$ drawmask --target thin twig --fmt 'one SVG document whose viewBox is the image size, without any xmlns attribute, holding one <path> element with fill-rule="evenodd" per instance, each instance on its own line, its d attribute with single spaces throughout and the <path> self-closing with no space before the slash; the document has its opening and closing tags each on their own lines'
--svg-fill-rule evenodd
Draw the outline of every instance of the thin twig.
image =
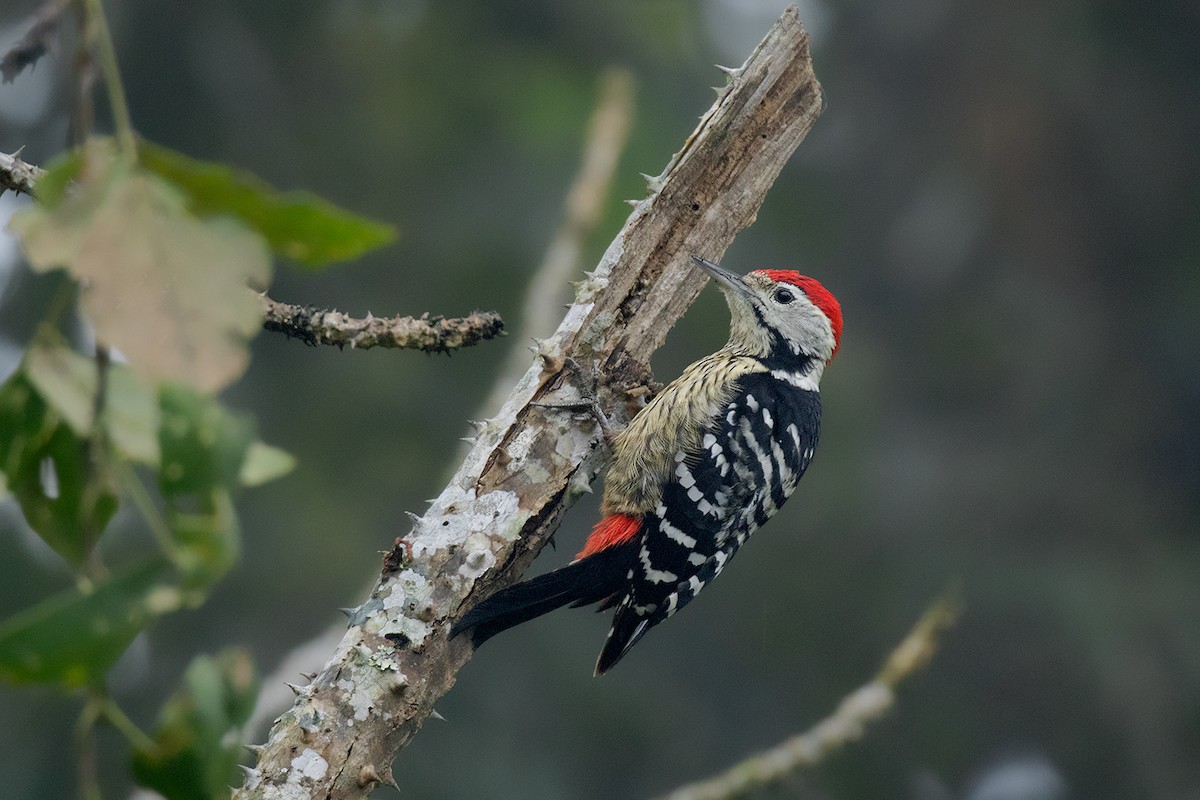
<svg viewBox="0 0 1200 800">
<path fill-rule="evenodd" d="M 130 160 L 136 159 L 137 144 L 118 64 L 114 43 L 101 0 L 85 0 L 85 6 L 88 17 L 88 31 L 96 51 L 96 59 L 104 78 L 117 141 L 121 155 Z"/>
<path fill-rule="evenodd" d="M 264 316 L 264 329 L 300 339 L 310 345 L 322 344 L 355 349 L 368 349 L 373 347 L 415 349 L 431 352 L 444 352 L 470 346 L 503 334 L 504 323 L 495 312 L 476 312 L 464 318 L 420 317 L 376 317 L 372 315 L 361 319 L 352 318 L 338 311 L 280 303 L 264 295 L 260 295 Z"/>
<path fill-rule="evenodd" d="M 71 6 L 78 32 L 72 64 L 71 82 L 70 113 L 66 142 L 69 147 L 79 147 L 92 135 L 95 118 L 95 103 L 94 92 L 98 69 L 92 44 L 96 35 L 95 16 L 89 13 L 86 0 L 72 0 Z"/>
<path fill-rule="evenodd" d="M 882 717 L 893 705 L 898 684 L 930 661 L 936 649 L 938 637 L 955 622 L 960 612 L 957 590 L 951 589 L 930 605 L 904 640 L 892 651 L 883 667 L 873 680 L 846 696 L 833 713 L 805 732 L 787 740 L 771 749 L 746 759 L 725 772 L 712 778 L 678 788 L 659 800 L 733 800 L 778 782 L 802 769 L 814 766 L 835 750 L 862 737 L 868 724 Z"/>
<path fill-rule="evenodd" d="M 27 67 L 32 68 L 40 58 L 50 50 L 62 14 L 68 4 L 67 0 L 49 0 L 37 13 L 31 26 L 22 39 L 0 58 L 0 82 L 9 83 Z"/>
</svg>

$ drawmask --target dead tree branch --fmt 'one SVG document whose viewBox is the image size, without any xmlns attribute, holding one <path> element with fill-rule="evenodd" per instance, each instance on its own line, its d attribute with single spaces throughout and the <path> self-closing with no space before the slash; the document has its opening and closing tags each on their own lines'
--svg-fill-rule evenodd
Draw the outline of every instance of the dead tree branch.
<svg viewBox="0 0 1200 800">
<path fill-rule="evenodd" d="M 476 312 L 464 318 L 420 317 L 376 317 L 372 315 L 361 319 L 353 318 L 335 310 L 285 304 L 260 294 L 264 317 L 264 329 L 300 339 L 313 346 L 320 344 L 357 349 L 382 348 L 418 349 L 427 352 L 444 352 L 469 346 L 503 335 L 504 323 L 496 312 Z"/>
<path fill-rule="evenodd" d="M 659 800 L 735 800 L 780 781 L 800 770 L 817 764 L 833 751 L 862 737 L 868 724 L 883 716 L 893 705 L 898 684 L 930 661 L 937 646 L 937 638 L 954 623 L 959 613 L 957 594 L 952 589 L 929 607 L 906 637 L 892 652 L 876 677 L 845 697 L 834 712 L 807 731 L 783 742 L 772 749 L 748 758 L 721 774 L 706 780 L 678 788 Z"/>
<path fill-rule="evenodd" d="M 627 419 L 626 401 L 649 379 L 648 359 L 703 285 L 704 277 L 688 264 L 691 253 L 718 260 L 737 232 L 752 222 L 768 189 L 821 111 L 821 93 L 808 55 L 808 40 L 793 6 L 786 11 L 743 67 L 729 71 L 730 82 L 661 175 L 649 179 L 652 195 L 639 203 L 593 273 L 584 281 L 557 332 L 538 346 L 537 357 L 495 418 L 481 424 L 478 438 L 449 485 L 384 559 L 384 569 L 370 597 L 351 614 L 349 629 L 325 666 L 279 719 L 235 798 L 363 798 L 381 783 L 395 784 L 390 766 L 397 751 L 413 737 L 472 652 L 465 639 L 447 640 L 450 624 L 475 600 L 518 578 L 549 538 L 565 511 L 587 487 L 604 460 L 598 427 L 541 404 L 578 399 L 581 392 L 595 395 L 612 421 Z"/>
</svg>

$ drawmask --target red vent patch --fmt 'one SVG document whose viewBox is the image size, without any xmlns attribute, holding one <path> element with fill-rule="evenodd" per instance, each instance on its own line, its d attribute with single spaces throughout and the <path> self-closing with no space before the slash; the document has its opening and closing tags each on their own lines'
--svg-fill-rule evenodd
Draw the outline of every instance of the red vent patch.
<svg viewBox="0 0 1200 800">
<path fill-rule="evenodd" d="M 594 526 L 593 530 L 586 541 L 585 546 L 577 555 L 576 559 L 581 559 L 611 547 L 627 542 L 637 534 L 641 526 L 641 519 L 630 515 L 614 514 L 604 518 Z"/>
</svg>

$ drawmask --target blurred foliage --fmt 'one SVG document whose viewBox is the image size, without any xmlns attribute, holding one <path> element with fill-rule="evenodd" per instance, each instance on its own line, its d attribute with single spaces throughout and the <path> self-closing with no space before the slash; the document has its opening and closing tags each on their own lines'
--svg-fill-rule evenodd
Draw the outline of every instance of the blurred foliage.
<svg viewBox="0 0 1200 800">
<path fill-rule="evenodd" d="M 100 534 L 116 510 L 116 497 L 109 482 L 94 474 L 89 466 L 86 440 L 79 437 L 38 391 L 24 374 L 18 373 L 0 389 L 0 453 L 8 487 L 20 504 L 26 520 L 50 547 L 75 568 L 81 567 L 94 547 Z"/>
<path fill-rule="evenodd" d="M 202 217 L 227 214 L 235 217 L 263 235 L 272 249 L 307 266 L 315 267 L 356 258 L 373 249 L 391 243 L 396 237 L 395 228 L 348 213 L 313 195 L 304 192 L 278 193 L 249 173 L 232 169 L 224 165 L 202 162 L 145 141 L 139 147 L 139 161 L 147 169 L 166 179 L 187 194 L 189 211 Z"/>
<path fill-rule="evenodd" d="M 260 485 L 286 474 L 295 463 L 290 454 L 259 442 L 252 417 L 228 411 L 213 395 L 241 375 L 248 361 L 247 342 L 262 326 L 262 311 L 250 288 L 264 288 L 270 276 L 269 246 L 311 266 L 351 257 L 392 241 L 393 228 L 359 218 L 309 194 L 280 195 L 250 174 L 198 161 L 147 143 L 135 146 L 99 2 L 78 7 L 94 63 L 81 69 L 102 72 L 114 112 L 115 138 L 93 136 L 54 161 L 37 192 L 38 203 L 14 213 L 9 227 L 33 270 L 66 272 L 20 364 L 0 387 L 0 471 L 27 524 L 73 571 L 76 584 L 0 621 L 0 679 L 81 690 L 81 716 L 75 727 L 80 796 L 99 797 L 102 789 L 94 766 L 97 722 L 107 722 L 135 745 L 135 779 L 172 799 L 224 797 L 241 753 L 238 740 L 258 693 L 250 654 L 231 650 L 216 659 L 198 657 L 187 671 L 185 690 L 165 703 L 155 740 L 148 738 L 108 694 L 109 672 L 156 617 L 199 605 L 240 556 L 240 533 L 232 492 L 243 485 Z M 99 546 L 122 501 L 132 502 L 160 551 L 155 558 L 111 571 Z M 58 329 L 74 296 L 96 342 L 82 355 Z M 138 468 L 157 477 L 157 499 L 145 488 Z M 130 365 L 112 363 L 114 346 Z"/>
<path fill-rule="evenodd" d="M 206 800 L 227 795 L 228 787 L 236 783 L 235 769 L 243 753 L 238 734 L 253 710 L 259 687 L 251 656 L 243 649 L 230 649 L 215 657 L 199 656 L 191 663 L 184 676 L 184 688 L 168 699 L 161 714 L 153 742 L 136 749 L 132 770 L 139 783 L 156 791 L 169 800 Z"/>
<path fill-rule="evenodd" d="M 1093 0 L 1015 6 L 926 0 L 916 5 L 802 3 L 829 106 L 724 264 L 735 269 L 794 265 L 823 279 L 847 310 L 845 345 L 823 381 L 826 417 L 820 450 L 797 495 L 702 597 L 603 681 L 588 676 L 606 624 L 600 616 L 564 611 L 489 642 L 438 708 L 451 723 L 429 725 L 396 762 L 407 792 L 424 798 L 649 796 L 728 765 L 809 725 L 866 676 L 950 574 L 964 578 L 967 612 L 928 671 L 901 692 L 896 712 L 866 739 L 777 796 L 974 798 L 1030 762 L 1073 797 L 1180 798 L 1200 792 L 1200 582 L 1200 375 L 1193 352 L 1200 337 L 1200 71 L 1200 16 L 1179 0 L 1142 5 Z M 495 308 L 516 326 L 521 292 L 557 222 L 601 69 L 625 64 L 639 79 L 638 116 L 606 222 L 592 240 L 592 263 L 644 189 L 637 172 L 658 173 L 711 101 L 712 63 L 739 64 L 784 4 L 725 0 L 587 3 L 378 0 L 122 5 L 113 0 L 113 26 L 138 131 L 169 148 L 313 192 L 404 229 L 399 245 L 333 271 L 277 273 L 280 296 L 379 313 Z M 258 490 L 238 507 L 244 554 L 201 608 L 180 612 L 139 640 L 111 673 L 111 693 L 147 728 L 197 652 L 244 642 L 265 668 L 357 602 L 404 517 L 440 489 L 466 428 L 502 359 L 481 349 L 448 359 L 316 351 L 259 336 L 251 369 L 227 390 L 227 402 L 256 414 L 263 437 L 297 454 L 297 471 Z M 68 796 L 59 737 L 78 710 L 51 696 L 3 690 L 0 779 L 14 798 Z M 44 165 L 62 149 L 71 50 L 64 47 L 0 88 L 0 147 Z M 53 595 L 71 581 L 16 513 L 0 511 L 5 616 Z M 0 301 L 0 338 L 25 345 L 59 289 L 61 277 L 12 272 Z M 726 313 L 717 294 L 705 292 L 655 361 L 661 379 L 724 341 Z M 143 522 L 118 512 L 101 543 L 112 563 L 135 563 L 147 546 Z M 581 502 L 542 561 L 558 566 L 594 520 Z M 0 9 L 0 41 L 16 41 L 37 0 L 19 0 Z M 118 797 L 128 781 L 118 746 L 100 740 L 104 778 Z M 70 322 L 62 326 L 80 351 L 87 339 Z"/>
<path fill-rule="evenodd" d="M 81 305 L 100 342 L 121 349 L 147 377 L 189 382 L 209 392 L 223 388 L 244 370 L 248 357 L 244 342 L 261 327 L 261 312 L 255 298 L 243 288 L 248 284 L 264 289 L 270 274 L 270 263 L 261 238 L 224 220 L 204 221 L 188 213 L 179 190 L 130 161 L 107 140 L 90 141 L 77 160 L 73 158 L 55 168 L 73 176 L 73 191 L 29 208 L 14 216 L 10 227 L 19 238 L 31 266 L 42 271 L 63 267 L 83 285 Z M 51 184 L 64 180 L 52 171 Z"/>
<path fill-rule="evenodd" d="M 178 590 L 163 581 L 166 563 L 159 561 L 136 568 L 121 576 L 109 578 L 94 586 L 69 591 L 45 601 L 0 623 L 0 677 L 15 683 L 48 683 L 76 687 L 92 685 L 101 679 L 142 629 L 155 617 L 179 609 L 182 598 Z"/>
</svg>

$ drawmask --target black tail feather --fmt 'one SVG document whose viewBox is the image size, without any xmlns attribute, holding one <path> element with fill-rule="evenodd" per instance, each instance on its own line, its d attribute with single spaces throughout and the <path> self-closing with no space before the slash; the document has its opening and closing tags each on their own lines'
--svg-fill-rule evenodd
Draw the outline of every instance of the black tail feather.
<svg viewBox="0 0 1200 800">
<path fill-rule="evenodd" d="M 626 603 L 618 607 L 608 637 L 598 658 L 595 670 L 595 676 L 604 674 L 626 655 L 630 650 L 660 618 L 652 618 L 636 615 Z"/>
<path fill-rule="evenodd" d="M 625 583 L 637 547 L 626 545 L 618 545 L 579 560 L 559 569 L 494 593 L 471 609 L 451 630 L 451 638 L 468 631 L 476 648 L 496 634 L 565 605 L 580 606 L 601 601 L 618 591 Z"/>
</svg>

